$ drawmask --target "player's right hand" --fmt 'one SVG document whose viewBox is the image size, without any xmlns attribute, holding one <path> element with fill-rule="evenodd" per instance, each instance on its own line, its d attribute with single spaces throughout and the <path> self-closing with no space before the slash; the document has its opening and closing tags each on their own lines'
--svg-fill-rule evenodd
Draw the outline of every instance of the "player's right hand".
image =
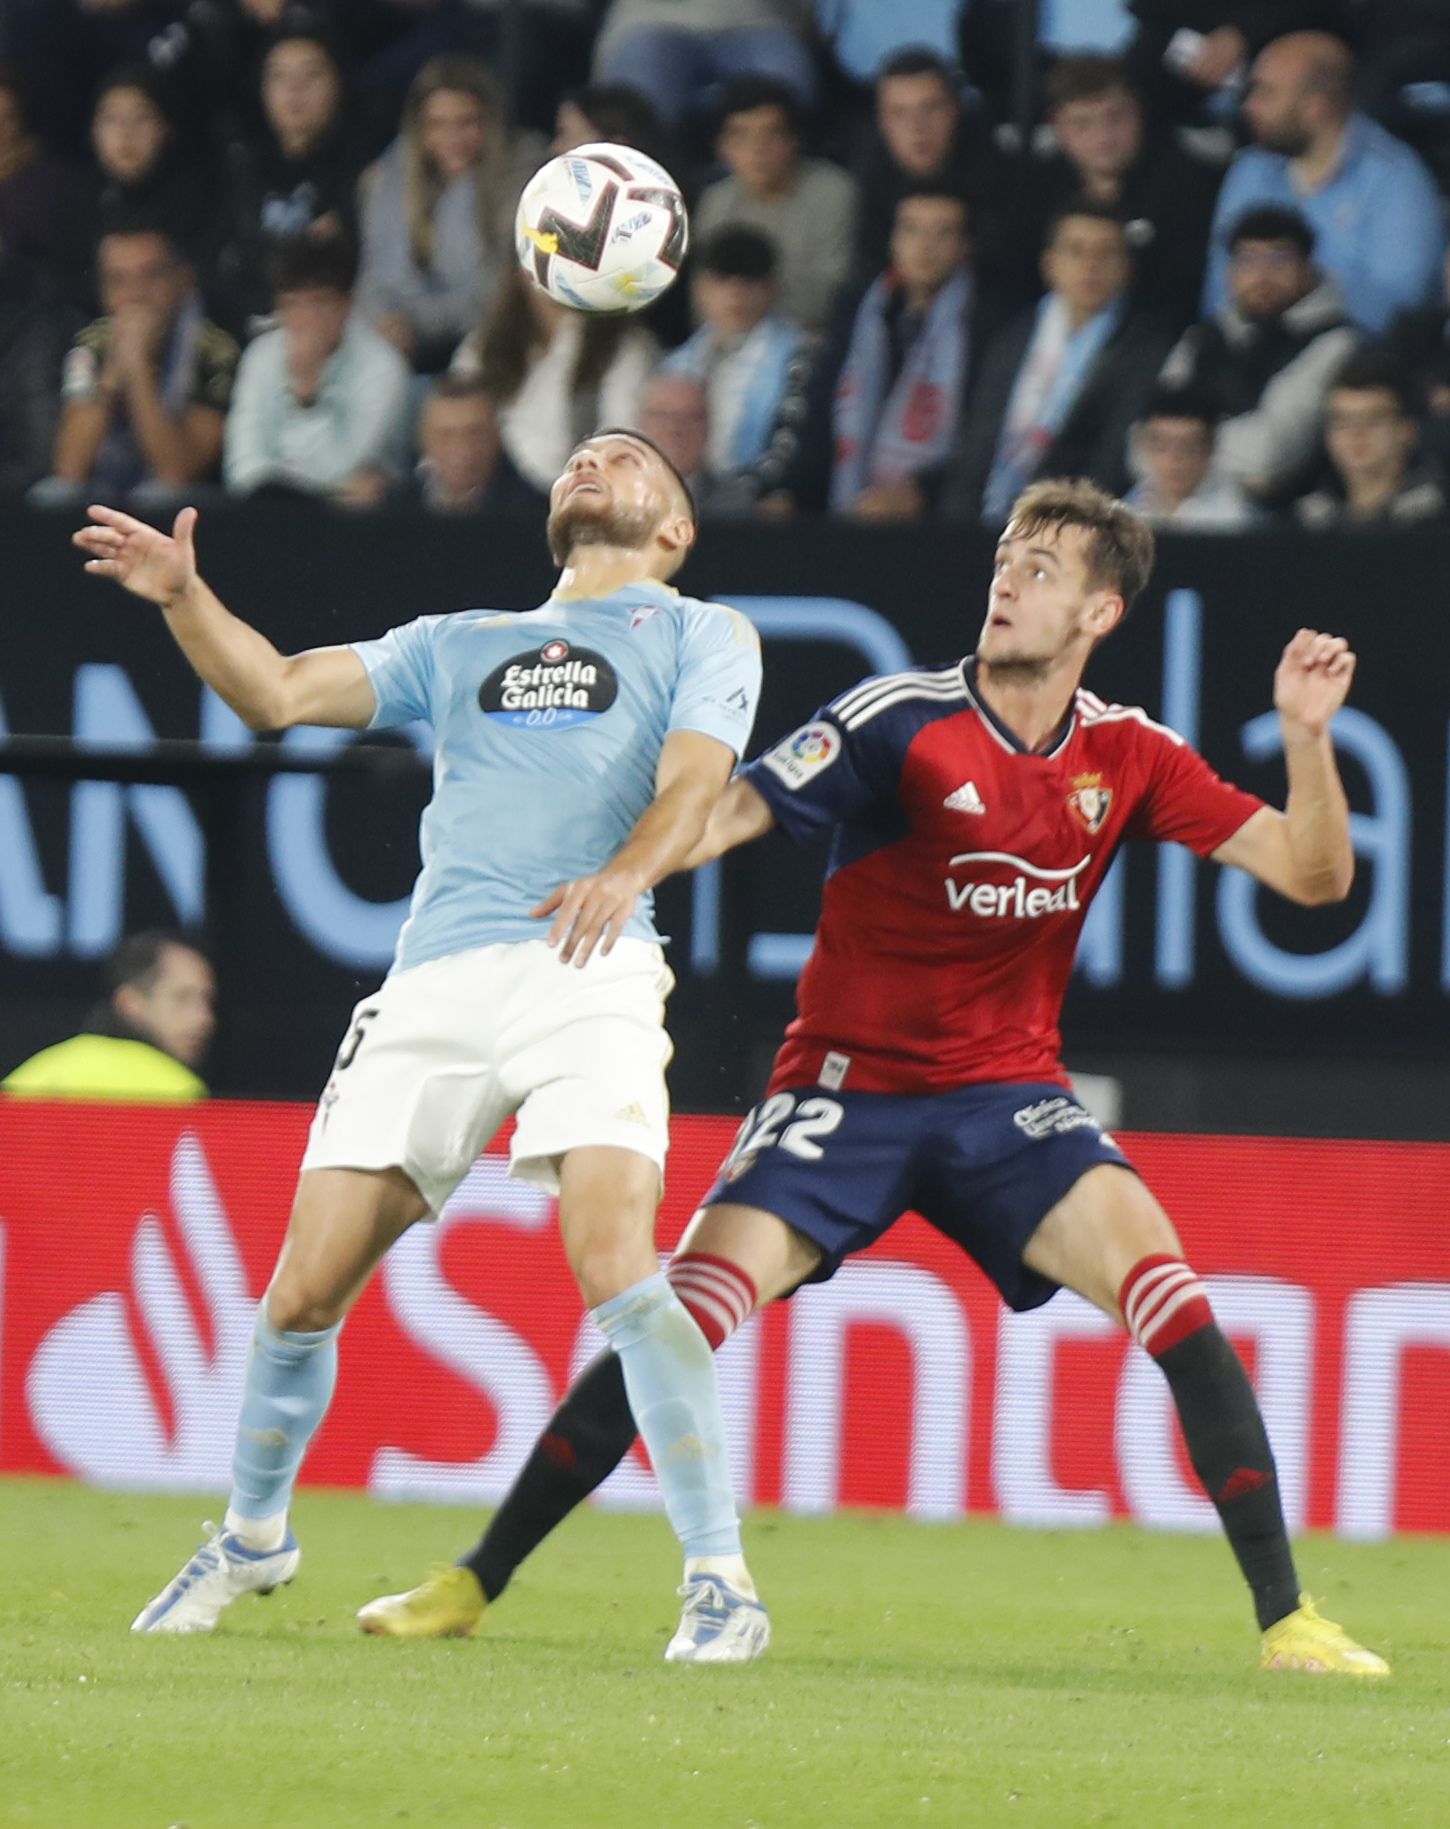
<svg viewBox="0 0 1450 1829">
<path fill-rule="evenodd" d="M 72 534 L 73 543 L 89 555 L 84 568 L 88 573 L 112 579 L 131 592 L 164 608 L 171 607 L 197 579 L 194 532 L 198 516 L 196 508 L 186 507 L 178 513 L 170 537 L 125 513 L 100 505 L 87 508 L 92 524 Z"/>
</svg>

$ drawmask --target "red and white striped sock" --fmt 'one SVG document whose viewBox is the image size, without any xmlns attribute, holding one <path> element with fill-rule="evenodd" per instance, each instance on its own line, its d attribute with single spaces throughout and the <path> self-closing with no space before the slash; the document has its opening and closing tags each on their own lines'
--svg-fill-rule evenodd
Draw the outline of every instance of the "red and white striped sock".
<svg viewBox="0 0 1450 1829">
<path fill-rule="evenodd" d="M 758 1292 L 751 1278 L 732 1261 L 709 1253 L 687 1252 L 674 1259 L 666 1269 L 667 1280 L 714 1350 L 718 1350 L 752 1313 Z"/>
<path fill-rule="evenodd" d="M 1139 1260 L 1124 1279 L 1119 1298 L 1125 1324 L 1133 1338 L 1155 1358 L 1204 1327 L 1215 1323 L 1205 1286 L 1185 1261 L 1167 1254 L 1154 1254 Z"/>
</svg>

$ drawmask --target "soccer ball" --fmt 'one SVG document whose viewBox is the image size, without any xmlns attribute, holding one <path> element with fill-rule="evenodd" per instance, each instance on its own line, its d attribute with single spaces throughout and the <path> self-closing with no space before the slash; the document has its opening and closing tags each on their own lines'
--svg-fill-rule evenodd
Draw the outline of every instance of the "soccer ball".
<svg viewBox="0 0 1450 1829">
<path fill-rule="evenodd" d="M 627 146 L 598 142 L 550 159 L 525 186 L 517 210 L 515 230 L 517 255 L 526 274 L 560 304 L 593 314 L 638 311 L 660 297 L 677 278 L 689 242 L 686 211 L 679 188 L 661 165 Z"/>
</svg>

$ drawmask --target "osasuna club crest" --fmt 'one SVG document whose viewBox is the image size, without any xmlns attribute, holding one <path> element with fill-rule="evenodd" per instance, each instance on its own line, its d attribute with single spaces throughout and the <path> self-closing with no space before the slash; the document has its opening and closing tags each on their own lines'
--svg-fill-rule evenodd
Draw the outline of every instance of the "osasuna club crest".
<svg viewBox="0 0 1450 1829">
<path fill-rule="evenodd" d="M 1107 817 L 1113 797 L 1111 789 L 1104 785 L 1100 774 L 1089 774 L 1075 777 L 1072 791 L 1067 795 L 1067 804 L 1089 833 L 1096 834 L 1102 827 Z"/>
<path fill-rule="evenodd" d="M 510 724 L 541 729 L 563 729 L 604 713 L 616 702 L 619 681 L 611 664 L 596 651 L 575 647 L 563 638 L 552 638 L 531 651 L 516 656 L 494 670 L 481 684 L 478 696 L 481 709 L 491 717 Z"/>
</svg>

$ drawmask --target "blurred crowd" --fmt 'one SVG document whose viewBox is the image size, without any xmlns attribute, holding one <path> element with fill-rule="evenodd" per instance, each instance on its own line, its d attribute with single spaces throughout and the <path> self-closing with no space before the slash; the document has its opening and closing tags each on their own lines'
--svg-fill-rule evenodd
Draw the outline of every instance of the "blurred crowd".
<svg viewBox="0 0 1450 1829">
<path fill-rule="evenodd" d="M 831 513 L 872 521 L 993 521 L 1038 473 L 1087 474 L 1168 525 L 1222 532 L 1277 520 L 1317 529 L 1444 519 L 1450 442 L 1450 348 L 1444 192 L 1450 185 L 1450 4 L 1445 0 L 1042 0 L 1028 44 L 1013 0 L 168 0 L 7 0 L 0 36 L 0 494 L 42 503 L 94 497 L 160 506 L 210 490 L 294 495 L 358 510 L 398 502 L 452 514 L 537 504 L 577 438 L 599 424 L 635 423 L 670 453 L 708 517 Z M 683 282 L 646 313 L 586 318 L 555 305 L 514 262 L 512 220 L 520 187 L 548 154 L 600 139 L 634 145 L 668 165 L 691 202 L 692 247 Z"/>
</svg>

